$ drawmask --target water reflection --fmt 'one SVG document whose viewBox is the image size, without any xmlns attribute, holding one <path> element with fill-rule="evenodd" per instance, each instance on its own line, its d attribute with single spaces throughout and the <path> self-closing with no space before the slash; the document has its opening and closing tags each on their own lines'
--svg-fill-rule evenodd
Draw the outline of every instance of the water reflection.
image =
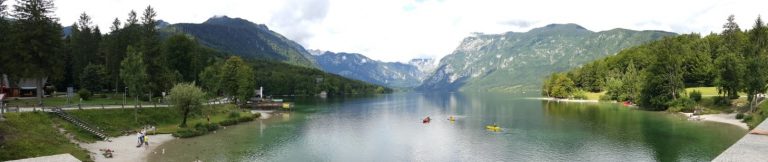
<svg viewBox="0 0 768 162">
<path fill-rule="evenodd" d="M 232 127 L 218 133 L 190 139 L 178 140 L 160 146 L 167 149 L 166 155 L 153 155 L 150 159 L 154 161 L 191 161 L 199 158 L 205 161 L 458 161 L 614 161 L 618 160 L 639 161 L 705 161 L 710 160 L 745 133 L 737 127 L 712 123 L 697 123 L 685 121 L 672 115 L 634 110 L 612 104 L 579 104 L 548 102 L 526 99 L 522 95 L 442 93 L 430 94 L 410 93 L 356 98 L 296 99 L 299 103 L 293 112 L 275 115 L 270 119 Z M 485 125 L 496 123 L 504 130 L 500 132 L 489 132 L 484 129 Z M 434 121 L 423 125 L 420 120 L 426 116 L 432 117 Z M 455 116 L 457 121 L 446 120 L 450 116 Z"/>
</svg>

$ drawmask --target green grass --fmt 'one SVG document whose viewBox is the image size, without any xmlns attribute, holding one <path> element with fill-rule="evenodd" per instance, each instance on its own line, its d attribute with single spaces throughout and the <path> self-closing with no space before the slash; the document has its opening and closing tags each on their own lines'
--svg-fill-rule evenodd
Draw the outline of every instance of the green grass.
<svg viewBox="0 0 768 162">
<path fill-rule="evenodd" d="M 172 133 L 182 129 L 177 126 L 181 123 L 183 117 L 175 108 L 153 108 L 131 109 L 106 109 L 76 110 L 68 111 L 68 113 L 94 125 L 101 127 L 108 136 L 119 136 L 124 135 L 138 131 L 146 125 L 152 125 L 156 127 L 157 131 L 152 133 Z M 214 106 L 206 106 L 201 110 L 202 114 L 210 114 L 211 122 L 216 123 L 226 120 L 231 111 L 240 111 L 234 105 L 216 105 Z M 64 128 L 71 132 L 73 132 L 77 140 L 85 142 L 97 141 L 96 137 L 74 126 L 67 126 L 65 124 Z M 203 115 L 192 115 L 187 120 L 187 125 L 192 126 L 198 123 L 207 123 L 207 118 Z M 244 112 L 240 112 L 240 115 L 243 116 L 250 113 Z"/>
<path fill-rule="evenodd" d="M 768 115 L 768 104 L 765 104 L 765 103 L 758 106 L 756 111 L 755 113 L 751 113 L 750 116 L 752 116 L 752 119 L 751 120 L 747 120 L 746 122 L 750 129 L 752 129 L 754 128 L 764 121 Z"/>
<path fill-rule="evenodd" d="M 95 95 L 89 100 L 83 100 L 82 103 L 84 105 L 119 105 L 123 103 L 123 98 L 122 94 L 118 95 L 108 94 L 103 95 Z M 35 105 L 37 102 L 37 98 L 26 98 L 24 99 L 11 99 L 4 101 L 9 106 L 15 106 L 26 107 Z M 63 97 L 50 97 L 42 99 L 45 106 L 58 106 L 67 105 L 67 98 Z M 76 94 L 72 99 L 71 104 L 76 104 L 80 103 L 79 98 Z M 128 105 L 135 104 L 135 99 L 127 98 L 126 103 Z M 142 104 L 149 104 L 151 103 L 143 101 Z"/>
<path fill-rule="evenodd" d="M 53 116 L 45 113 L 36 112 L 34 113 L 6 113 L 5 116 L 7 120 L 0 123 L 0 134 L 4 135 L 4 139 L 0 146 L 0 161 L 11 160 L 34 157 L 68 153 L 83 161 L 90 161 L 89 155 L 87 151 L 72 143 L 53 126 L 56 121 L 52 120 Z"/>
<path fill-rule="evenodd" d="M 692 87 L 690 88 L 686 88 L 685 90 L 686 94 L 688 94 L 693 91 L 696 90 L 702 93 L 702 96 L 714 96 L 718 95 L 718 91 L 716 87 Z"/>
<path fill-rule="evenodd" d="M 600 96 L 605 95 L 606 91 L 602 91 L 600 92 L 596 92 L 598 93 L 592 92 L 586 92 L 587 100 L 599 100 L 600 98 Z"/>
</svg>

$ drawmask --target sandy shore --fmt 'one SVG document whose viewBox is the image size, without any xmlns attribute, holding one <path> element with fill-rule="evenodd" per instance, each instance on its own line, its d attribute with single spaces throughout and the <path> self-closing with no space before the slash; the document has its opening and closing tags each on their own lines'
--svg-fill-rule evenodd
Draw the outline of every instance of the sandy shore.
<svg viewBox="0 0 768 162">
<path fill-rule="evenodd" d="M 259 113 L 262 115 L 258 118 L 261 119 L 266 119 L 270 118 L 272 114 L 275 110 L 251 110 L 251 113 L 256 114 L 254 113 Z"/>
<path fill-rule="evenodd" d="M 530 98 L 528 99 L 541 100 L 550 101 L 563 102 L 567 102 L 584 103 L 596 103 L 600 101 L 596 100 L 587 100 L 569 99 L 560 99 L 554 98 L 542 97 L 539 97 L 535 98 Z"/>
<path fill-rule="evenodd" d="M 151 154 L 163 152 L 154 152 L 155 148 L 165 142 L 175 139 L 176 138 L 169 134 L 161 134 L 157 135 L 149 135 L 149 148 L 144 147 L 138 148 L 136 147 L 138 139 L 137 135 L 122 136 L 110 139 L 112 142 L 104 141 L 100 141 L 93 143 L 80 144 L 81 147 L 89 151 L 96 162 L 133 162 L 146 161 L 146 158 Z M 105 158 L 100 150 L 101 149 L 114 149 L 113 158 Z"/>
<path fill-rule="evenodd" d="M 717 122 L 735 125 L 740 127 L 744 129 L 748 129 L 748 127 L 746 123 L 741 122 L 741 120 L 735 118 L 736 114 L 737 113 L 725 114 L 708 114 L 697 116 L 691 117 L 691 113 L 684 113 L 680 112 L 687 117 L 692 120 L 696 120 L 707 121 Z"/>
</svg>

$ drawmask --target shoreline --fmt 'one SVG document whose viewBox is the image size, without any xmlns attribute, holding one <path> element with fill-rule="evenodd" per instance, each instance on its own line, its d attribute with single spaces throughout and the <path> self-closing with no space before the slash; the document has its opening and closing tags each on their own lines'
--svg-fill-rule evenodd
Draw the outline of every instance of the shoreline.
<svg viewBox="0 0 768 162">
<path fill-rule="evenodd" d="M 138 148 L 136 147 L 138 138 L 134 133 L 130 135 L 119 136 L 109 139 L 112 141 L 99 141 L 92 143 L 76 143 L 82 148 L 88 151 L 95 162 L 128 162 L 147 161 L 149 156 L 153 154 L 164 154 L 164 149 L 158 147 L 166 143 L 181 138 L 174 137 L 170 134 L 161 134 L 149 135 L 149 148 L 142 147 Z M 268 119 L 274 112 L 274 110 L 254 110 L 250 113 L 261 113 L 261 115 L 258 119 Z M 102 154 L 103 152 L 99 149 L 110 149 L 114 151 L 112 158 L 105 158 Z"/>
<path fill-rule="evenodd" d="M 528 98 L 528 99 L 541 100 L 548 101 L 565 102 L 582 103 L 597 103 L 601 101 L 597 100 L 590 100 L 572 99 L 562 99 L 547 97 L 536 97 L 532 98 Z"/>
<path fill-rule="evenodd" d="M 157 154 L 156 148 L 164 143 L 178 138 L 172 136 L 171 134 L 158 134 L 156 135 L 148 135 L 149 139 L 149 149 L 143 146 L 139 148 L 136 147 L 138 138 L 136 135 L 128 135 L 111 138 L 111 141 L 99 141 L 92 143 L 81 143 L 79 147 L 86 149 L 90 153 L 93 160 L 97 162 L 126 162 L 147 161 L 147 157 L 151 154 Z M 110 149 L 114 151 L 112 158 L 107 158 L 102 155 L 103 152 L 99 149 Z"/>
<path fill-rule="evenodd" d="M 750 130 L 746 123 L 744 123 L 740 120 L 735 118 L 736 114 L 736 113 L 725 114 L 719 113 L 721 114 L 707 114 L 691 117 L 692 113 L 689 113 L 679 112 L 679 114 L 684 115 L 688 120 L 699 121 L 705 121 L 722 123 L 737 126 L 746 130 Z"/>
</svg>

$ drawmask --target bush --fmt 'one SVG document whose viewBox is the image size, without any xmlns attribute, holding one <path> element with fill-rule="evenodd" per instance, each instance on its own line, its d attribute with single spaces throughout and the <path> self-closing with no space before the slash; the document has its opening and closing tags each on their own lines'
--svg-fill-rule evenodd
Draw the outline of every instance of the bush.
<svg viewBox="0 0 768 162">
<path fill-rule="evenodd" d="M 751 115 L 744 115 L 743 118 L 743 122 L 750 122 L 753 118 L 753 116 Z"/>
<path fill-rule="evenodd" d="M 77 92 L 80 98 L 82 98 L 84 100 L 88 100 L 90 99 L 92 95 L 91 91 L 87 90 L 89 89 L 83 88 L 81 89 Z"/>
<path fill-rule="evenodd" d="M 731 104 L 730 99 L 729 99 L 726 97 L 718 96 L 714 96 L 716 97 L 712 97 L 712 98 L 714 105 L 719 106 L 731 106 Z"/>
<path fill-rule="evenodd" d="M 574 92 L 573 95 L 573 99 L 578 99 L 583 100 L 587 99 L 587 96 L 585 91 L 581 90 L 578 90 Z"/>
<path fill-rule="evenodd" d="M 735 118 L 738 119 L 744 119 L 745 115 L 742 113 L 738 113 Z"/>
<path fill-rule="evenodd" d="M 702 97 L 702 96 L 701 92 L 697 90 L 693 90 L 693 91 L 689 93 L 689 98 L 696 102 L 697 102 L 701 101 Z"/>
<path fill-rule="evenodd" d="M 204 132 L 197 129 L 182 129 L 172 134 L 172 136 L 181 138 L 185 138 L 194 137 L 206 134 L 208 132 L 206 131 Z"/>
<path fill-rule="evenodd" d="M 198 123 L 196 124 L 195 124 L 194 128 L 198 130 L 208 132 L 217 130 L 219 127 L 220 126 L 214 123 L 212 124 L 208 124 Z"/>
<path fill-rule="evenodd" d="M 236 119 L 227 119 L 219 123 L 220 125 L 224 126 L 228 126 L 233 125 L 238 123 L 238 120 Z"/>
<path fill-rule="evenodd" d="M 679 98 L 668 103 L 669 111 L 674 111 L 691 112 L 694 110 L 696 103 L 694 100 L 688 98 L 682 97 L 684 98 Z"/>
<path fill-rule="evenodd" d="M 608 95 L 601 95 L 599 99 L 601 101 L 610 101 L 614 99 L 610 96 Z"/>
<path fill-rule="evenodd" d="M 232 111 L 228 114 L 228 118 L 235 118 L 235 119 L 240 117 L 240 113 L 236 111 Z"/>
</svg>

